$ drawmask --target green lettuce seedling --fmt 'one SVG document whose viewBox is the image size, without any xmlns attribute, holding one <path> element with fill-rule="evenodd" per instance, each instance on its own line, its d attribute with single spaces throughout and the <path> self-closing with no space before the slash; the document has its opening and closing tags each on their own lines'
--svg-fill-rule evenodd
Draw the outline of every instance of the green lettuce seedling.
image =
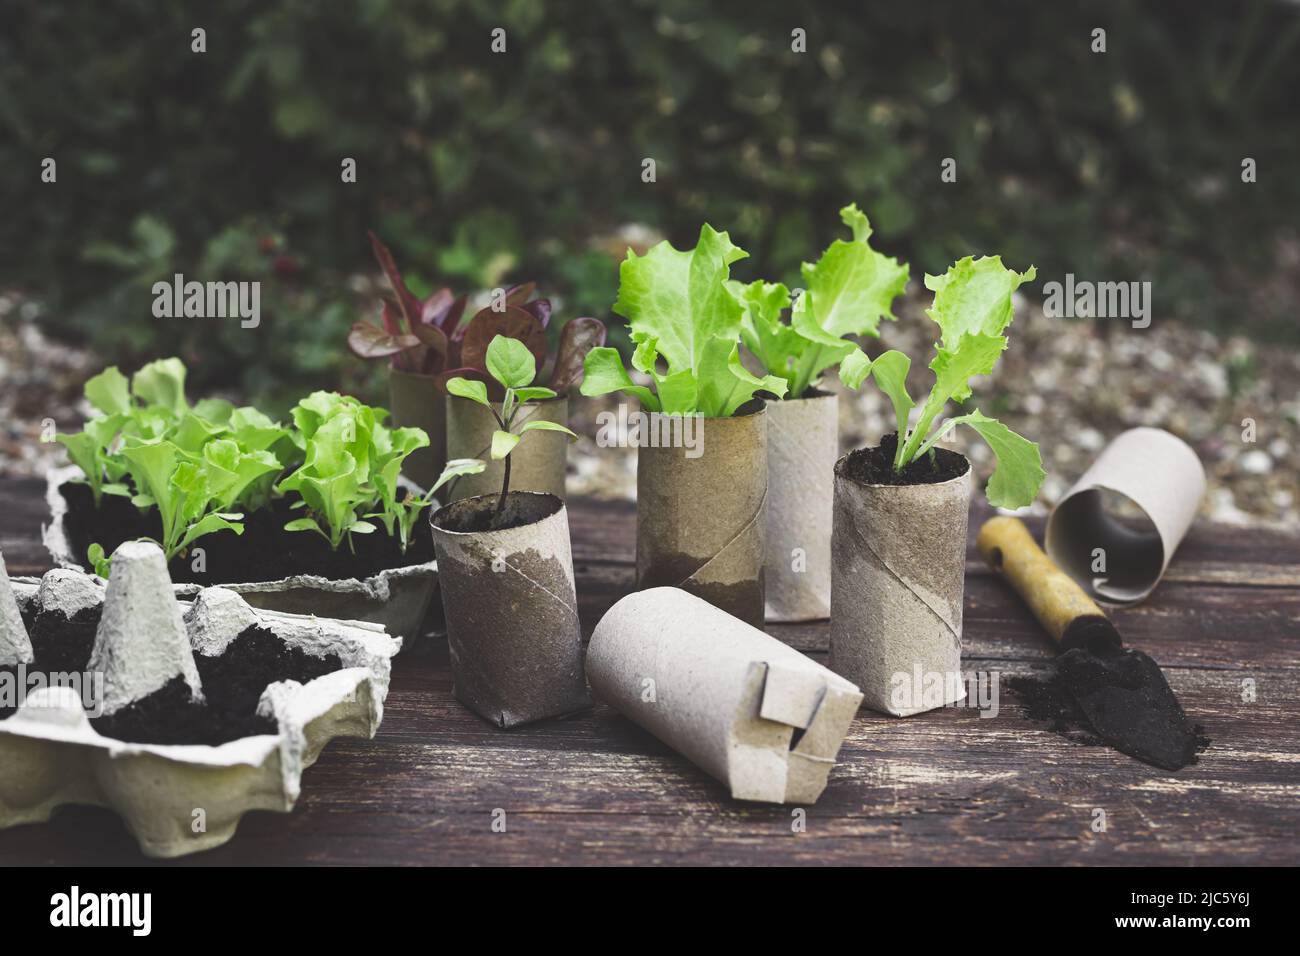
<svg viewBox="0 0 1300 956">
<path fill-rule="evenodd" d="M 275 486 L 278 493 L 297 492 L 302 500 L 290 507 L 305 507 L 309 515 L 287 522 L 285 531 L 313 531 L 323 536 L 336 551 L 346 536 L 351 547 L 353 534 L 372 534 L 377 528 L 367 518 L 380 517 L 390 534 L 397 529 L 403 551 L 407 547 L 415 513 L 428 502 L 412 497 L 409 502 L 399 497 L 397 479 L 403 461 L 412 451 L 430 444 L 426 433 L 416 428 L 387 429 L 382 423 L 387 411 L 367 406 L 353 397 L 319 391 L 302 400 L 292 411 L 296 429 L 291 438 L 303 447 L 303 464 Z M 377 504 L 379 511 L 368 510 Z"/>
<path fill-rule="evenodd" d="M 79 434 L 56 434 L 55 439 L 65 446 L 72 461 L 84 474 L 86 483 L 90 486 L 96 507 L 105 493 L 129 497 L 130 491 L 121 480 L 125 473 L 125 466 L 115 454 L 115 442 L 130 417 L 133 407 L 126 379 L 116 367 L 110 367 L 89 380 L 84 387 L 84 395 L 98 413 L 87 421 Z"/>
<path fill-rule="evenodd" d="M 868 241 L 873 232 L 866 216 L 853 203 L 840 211 L 841 221 L 853 231 L 851 241 L 836 239 L 815 263 L 802 263 L 801 273 L 805 291 L 792 301 L 786 285 L 758 280 L 746 285 L 733 281 L 727 285 L 745 309 L 740 333 L 745 346 L 772 375 L 780 376 L 787 383 L 786 399 L 801 399 L 826 371 L 857 349 L 844 335 L 878 336 L 880 319 L 894 320 L 892 301 L 904 291 L 908 280 L 908 266 L 871 248 Z M 786 308 L 792 309 L 790 323 L 781 322 L 781 315 Z"/>
<path fill-rule="evenodd" d="M 843 359 L 839 375 L 846 386 L 857 389 L 869 374 L 891 400 L 896 418 L 898 440 L 893 466 L 899 472 L 928 452 L 957 425 L 969 425 L 989 444 L 998 461 L 987 488 L 987 498 L 993 506 L 1015 509 L 1032 503 L 1045 477 L 1038 446 L 978 410 L 946 420 L 936 427 L 936 420 L 951 399 L 962 403 L 971 397 L 970 379 L 991 373 L 1009 340 L 1002 334 L 1013 319 L 1012 292 L 1022 284 L 1035 279 L 1034 267 L 1021 274 L 1004 267 L 999 256 L 961 259 L 942 276 L 926 275 L 925 284 L 934 294 L 933 306 L 926 313 L 940 328 L 936 354 L 929 366 L 936 381 L 924 401 L 915 427 L 908 431 L 909 414 L 916 405 L 905 387 L 911 360 L 903 353 L 891 349 L 873 361 L 857 349 Z"/>
<path fill-rule="evenodd" d="M 738 344 L 745 309 L 727 287 L 730 265 L 748 254 L 706 223 L 693 250 L 679 251 L 664 240 L 640 257 L 630 250 L 621 266 L 618 296 L 612 311 L 628 319 L 634 346 L 632 367 L 651 378 L 654 389 L 634 384 L 615 348 L 594 348 L 587 354 L 581 393 L 590 397 L 620 391 L 636 397 L 646 411 L 673 414 L 701 414 L 707 417 L 729 417 L 760 389 L 784 396 L 788 383 L 779 376 L 756 377 L 741 365 Z"/>
<path fill-rule="evenodd" d="M 450 481 L 463 475 L 476 474 L 485 471 L 486 463 L 479 459 L 453 459 L 448 461 L 442 473 L 423 496 L 408 495 L 403 499 L 390 504 L 386 503 L 385 512 L 368 515 L 382 520 L 391 536 L 396 530 L 404 552 L 411 541 L 415 523 L 424 508 L 435 502 L 435 493 Z"/>
<path fill-rule="evenodd" d="M 562 424 L 541 420 L 532 420 L 517 424 L 518 413 L 527 402 L 555 398 L 557 393 L 551 389 L 532 385 L 537 373 L 535 356 L 521 341 L 497 334 L 492 340 L 486 352 L 487 372 L 506 390 L 499 411 L 490 400 L 485 383 L 456 376 L 447 381 L 447 390 L 450 394 L 473 401 L 488 408 L 499 426 L 492 436 L 490 455 L 493 460 L 500 460 L 504 462 L 502 487 L 492 521 L 496 522 L 502 513 L 509 489 L 511 470 L 510 455 L 525 434 L 532 431 L 558 431 L 576 439 L 576 434 Z M 444 471 L 435 488 L 453 476 Z M 455 461 L 461 465 L 474 459 Z"/>
<path fill-rule="evenodd" d="M 397 481 L 404 458 L 429 442 L 422 429 L 384 427 L 386 411 L 337 394 L 317 392 L 302 400 L 293 412 L 294 427 L 289 429 L 252 407 L 237 407 L 222 399 L 202 399 L 191 405 L 185 398 L 186 369 L 179 359 L 167 358 L 144 365 L 129 381 L 113 366 L 88 381 L 84 393 L 96 412 L 79 434 L 57 436 L 83 473 L 98 506 L 102 494 L 127 495 L 142 510 L 158 508 L 163 526 L 162 545 L 169 559 L 208 532 L 227 529 L 243 532 L 237 521 L 247 512 L 270 507 L 275 497 L 296 491 L 300 499 L 290 507 L 307 508 L 308 516 L 290 522 L 289 531 L 317 530 L 337 549 L 345 536 L 376 530 L 366 519 L 378 518 L 406 551 L 417 516 L 432 501 L 430 497 L 402 493 Z M 109 560 L 97 542 L 87 551 L 91 566 L 106 573 Z"/>
<path fill-rule="evenodd" d="M 137 492 L 132 501 L 141 508 L 157 507 L 162 523 L 162 540 L 158 542 L 168 560 L 184 552 L 198 537 L 219 530 L 230 530 L 242 535 L 242 513 L 229 510 L 247 485 L 263 475 L 280 470 L 279 461 L 268 452 L 243 452 L 234 441 L 219 439 L 207 443 L 198 455 L 189 454 L 169 440 L 142 441 L 128 436 L 122 454 Z"/>
</svg>

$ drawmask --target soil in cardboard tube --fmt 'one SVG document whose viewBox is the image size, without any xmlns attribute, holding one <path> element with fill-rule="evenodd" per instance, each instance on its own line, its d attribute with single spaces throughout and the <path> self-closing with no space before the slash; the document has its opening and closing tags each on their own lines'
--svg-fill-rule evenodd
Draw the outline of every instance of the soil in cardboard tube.
<svg viewBox="0 0 1300 956">
<path fill-rule="evenodd" d="M 331 579 L 363 578 L 381 571 L 426 562 L 434 559 L 431 535 L 426 520 L 416 520 L 411 545 L 404 555 L 395 537 L 387 536 L 381 525 L 375 534 L 354 534 L 350 550 L 346 539 L 335 552 L 324 538 L 312 532 L 287 532 L 282 529 L 288 521 L 302 517 L 302 510 L 289 510 L 290 499 L 279 499 L 268 508 L 245 514 L 243 535 L 226 530 L 206 535 L 197 544 L 204 549 L 206 570 L 196 573 L 188 557 L 177 556 L 168 564 L 172 582 L 210 585 L 275 580 L 298 574 L 312 574 Z M 123 496 L 104 495 L 97 510 L 88 485 L 69 481 L 59 488 L 69 507 L 63 523 L 73 557 L 87 569 L 86 552 L 90 543 L 99 542 L 110 555 L 123 541 L 161 537 L 161 523 L 156 509 L 142 512 Z"/>
<path fill-rule="evenodd" d="M 284 643 L 271 632 L 255 625 L 241 633 L 218 658 L 194 654 L 205 700 L 198 704 L 191 702 L 189 686 L 179 676 L 151 694 L 113 714 L 90 719 L 95 730 L 103 736 L 127 742 L 216 745 L 247 736 L 277 733 L 275 720 L 257 715 L 257 705 L 266 686 L 281 680 L 293 680 L 303 684 L 344 667 L 337 654 L 319 658 Z M 89 663 L 101 610 L 99 606 L 80 611 L 72 620 L 57 612 L 22 615 L 32 643 L 34 660 L 27 673 L 84 673 Z M 15 709 L 0 706 L 0 720 L 9 717 Z M 17 668 L 0 666 L 0 671 L 15 673 Z"/>
<path fill-rule="evenodd" d="M 559 499 L 548 495 L 509 492 L 500 517 L 496 513 L 496 506 L 500 496 L 496 494 L 458 500 L 444 507 L 434 515 L 433 521 L 441 530 L 454 533 L 471 534 L 505 530 L 534 524 L 557 513 L 563 505 Z"/>
<path fill-rule="evenodd" d="M 951 450 L 935 447 L 932 455 L 928 453 L 908 464 L 901 472 L 894 470 L 893 464 L 898 438 L 896 432 L 885 435 L 878 447 L 859 449 L 849 454 L 843 473 L 850 479 L 865 485 L 915 485 L 945 482 L 960 477 L 971 467 L 965 457 Z"/>
</svg>

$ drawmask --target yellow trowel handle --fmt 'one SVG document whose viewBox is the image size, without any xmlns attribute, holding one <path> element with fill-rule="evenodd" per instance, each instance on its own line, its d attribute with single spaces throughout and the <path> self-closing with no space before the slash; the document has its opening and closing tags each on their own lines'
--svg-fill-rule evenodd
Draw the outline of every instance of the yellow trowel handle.
<svg viewBox="0 0 1300 956">
<path fill-rule="evenodd" d="M 1079 646 L 1094 647 L 1097 640 L 1108 646 L 1118 646 L 1121 642 L 1118 633 L 1099 608 L 1076 582 L 1066 574 L 1038 547 L 1026 526 L 1017 518 L 998 516 L 985 521 L 977 537 L 977 548 L 991 567 L 1003 575 L 1024 600 L 1036 618 L 1063 649 Z"/>
</svg>

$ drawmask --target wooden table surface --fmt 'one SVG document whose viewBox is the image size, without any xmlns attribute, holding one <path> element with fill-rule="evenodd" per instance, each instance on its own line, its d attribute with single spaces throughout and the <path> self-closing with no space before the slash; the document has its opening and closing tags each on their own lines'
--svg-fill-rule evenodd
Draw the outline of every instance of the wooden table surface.
<svg viewBox="0 0 1300 956">
<path fill-rule="evenodd" d="M 720 784 L 603 704 L 586 714 L 509 731 L 497 731 L 453 700 L 445 640 L 406 650 L 396 659 L 382 727 L 373 741 L 335 740 L 304 776 L 302 796 L 291 815 L 251 812 L 230 844 L 171 864 L 825 864 L 1294 864 L 1300 861 L 1300 537 L 1202 524 L 1192 531 L 1155 594 L 1141 607 L 1113 612 L 1123 636 L 1158 660 L 1188 713 L 1214 741 L 1199 763 L 1176 773 L 1161 772 L 1106 748 L 1076 744 L 1027 719 L 1006 679 L 1044 668 L 1053 650 L 1014 594 L 969 553 L 965 607 L 964 668 L 1000 674 L 1000 713 L 991 719 L 954 707 L 900 720 L 863 711 L 854 720 L 822 798 L 806 810 L 806 829 L 793 833 L 791 807 L 735 803 Z M 586 635 L 610 605 L 633 587 L 635 516 L 628 503 L 570 502 L 577 585 Z M 66 807 L 48 823 L 0 831 L 0 863 L 138 863 L 144 860 L 114 814 L 101 808 Z M 31 480 L 0 480 L 0 545 L 12 574 L 39 573 L 49 565 L 38 542 L 43 482 Z M 825 659 L 827 626 L 770 626 L 770 632 L 820 661 Z M 505 810 L 505 833 L 492 830 L 495 810 Z M 1106 830 L 1094 832 L 1097 808 L 1105 812 Z"/>
</svg>

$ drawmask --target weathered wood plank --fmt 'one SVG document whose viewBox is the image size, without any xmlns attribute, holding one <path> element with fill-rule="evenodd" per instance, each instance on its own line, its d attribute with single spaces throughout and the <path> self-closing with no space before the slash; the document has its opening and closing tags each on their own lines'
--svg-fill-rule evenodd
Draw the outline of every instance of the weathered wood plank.
<svg viewBox="0 0 1300 956">
<path fill-rule="evenodd" d="M 968 567 L 964 667 L 1000 675 L 1000 714 L 989 719 L 957 707 L 899 720 L 863 712 L 855 719 L 827 791 L 807 813 L 807 832 L 791 832 L 791 808 L 736 803 L 717 783 L 609 708 L 507 732 L 496 731 L 455 702 L 444 641 L 413 647 L 397 659 L 384 723 L 375 741 L 337 741 L 305 775 L 303 797 L 293 814 L 250 813 L 233 842 L 213 852 L 179 861 L 182 865 L 254 863 L 861 863 L 904 864 L 1111 863 L 1300 863 L 1295 835 L 1300 829 L 1300 679 L 1295 638 L 1300 632 L 1300 588 L 1290 582 L 1300 562 L 1300 541 L 1291 537 L 1203 526 L 1196 528 L 1153 600 L 1113 614 L 1127 640 L 1161 660 L 1177 694 L 1214 742 L 1199 764 L 1174 774 L 1162 773 L 1104 748 L 1082 746 L 1029 721 L 1005 680 L 1043 667 L 1054 651 L 1013 593 L 975 561 Z M 580 608 L 587 634 L 607 607 L 634 586 L 634 511 L 628 504 L 579 501 L 570 504 Z M 131 863 L 141 859 L 119 821 L 108 811 L 67 807 L 50 824 L 0 831 L 0 862 Z M 0 540 L 12 573 L 36 573 L 46 565 L 39 543 L 41 482 L 0 482 Z M 779 637 L 824 661 L 827 624 L 771 628 Z M 506 810 L 507 833 L 492 833 L 492 809 Z M 1092 832 L 1095 808 L 1106 811 L 1107 831 Z M 1255 701 L 1242 699 L 1245 679 L 1254 679 Z"/>
<path fill-rule="evenodd" d="M 1300 752 L 1294 739 L 1281 751 L 1272 740 L 1274 726 L 1300 719 L 1300 675 L 1286 674 L 1254 704 L 1244 703 L 1233 680 L 1219 672 L 1177 671 L 1170 676 L 1176 691 L 1203 716 L 1214 743 L 1200 763 L 1177 774 L 1164 774 L 1103 748 L 1080 746 L 1026 721 L 1012 696 L 996 718 L 953 708 L 901 721 L 864 713 L 854 722 L 827 792 L 807 813 L 807 833 L 791 833 L 791 808 L 732 803 L 721 786 L 605 706 L 582 718 L 506 732 L 493 731 L 451 701 L 443 666 L 432 658 L 404 675 L 390 700 L 390 716 L 374 742 L 338 741 L 306 775 L 303 800 L 292 816 L 251 814 L 234 843 L 190 862 L 515 863 L 746 863 L 760 858 L 772 863 L 1015 863 L 1298 862 L 1293 836 L 1300 824 L 1296 769 Z M 108 862 L 128 850 L 118 824 L 106 813 L 73 809 L 45 828 L 22 828 L 0 836 L 0 857 Z M 507 833 L 491 832 L 492 810 L 506 811 Z M 1091 830 L 1096 808 L 1106 811 L 1107 831 Z"/>
<path fill-rule="evenodd" d="M 0 551 L 4 556 L 8 573 L 12 575 L 41 573 L 49 567 L 48 554 L 40 543 L 42 523 L 48 520 L 44 499 L 45 481 L 38 479 L 0 479 Z"/>
</svg>

